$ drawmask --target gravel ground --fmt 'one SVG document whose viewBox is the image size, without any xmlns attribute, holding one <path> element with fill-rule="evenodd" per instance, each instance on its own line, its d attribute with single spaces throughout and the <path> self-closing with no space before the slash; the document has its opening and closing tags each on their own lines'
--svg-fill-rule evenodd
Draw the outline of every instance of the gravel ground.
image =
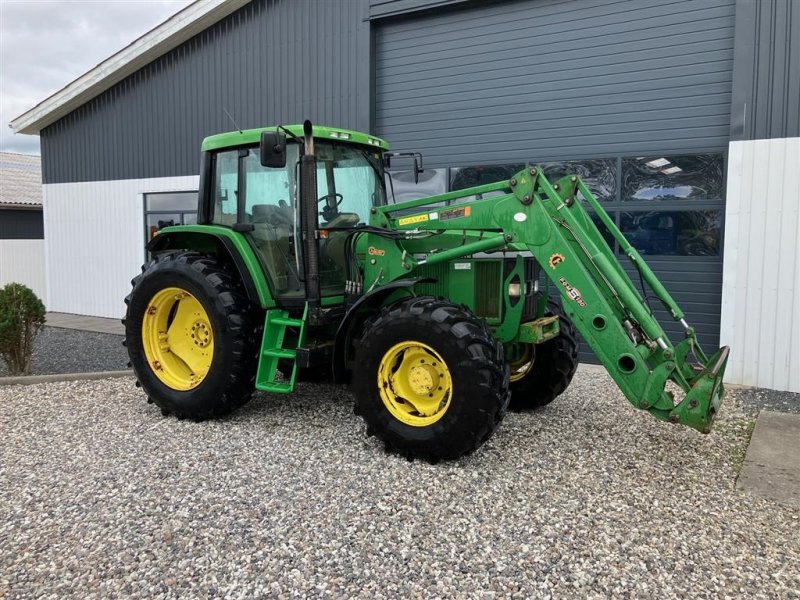
<svg viewBox="0 0 800 600">
<path fill-rule="evenodd" d="M 757 415 L 760 410 L 765 409 L 787 413 L 800 413 L 800 393 L 796 393 L 759 388 L 749 388 L 745 389 L 737 390 L 737 394 L 740 399 L 744 411 L 753 414 Z"/>
<path fill-rule="evenodd" d="M 162 417 L 129 379 L 0 388 L 0 598 L 186 598 L 317 597 L 412 598 L 471 597 L 800 598 L 800 512 L 734 490 L 734 483 L 752 421 L 732 393 L 712 435 L 660 423 L 630 407 L 606 376 L 582 371 L 566 394 L 549 407 L 531 414 L 510 414 L 495 435 L 477 454 L 455 463 L 431 465 L 386 455 L 351 411 L 352 398 L 338 387 L 301 384 L 295 396 L 260 396 L 228 419 L 199 424 Z"/>
<path fill-rule="evenodd" d="M 40 375 L 58 373 L 78 373 L 127 369 L 128 356 L 122 344 L 123 336 L 52 327 L 44 327 L 35 341 L 31 374 Z M 0 376 L 8 376 L 7 365 L 0 359 Z"/>
</svg>

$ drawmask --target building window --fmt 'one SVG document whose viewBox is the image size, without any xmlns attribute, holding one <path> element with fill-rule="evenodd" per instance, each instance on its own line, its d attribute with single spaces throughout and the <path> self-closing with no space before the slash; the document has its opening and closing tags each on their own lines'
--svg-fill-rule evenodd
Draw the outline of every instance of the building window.
<svg viewBox="0 0 800 600">
<path fill-rule="evenodd" d="M 185 192 L 151 193 L 145 194 L 145 238 L 147 243 L 161 229 L 167 226 L 197 224 L 198 195 L 196 191 Z"/>
<path fill-rule="evenodd" d="M 448 191 L 450 169 L 446 168 L 436 169 L 426 168 L 423 172 L 418 174 L 418 182 L 414 183 L 414 170 L 390 170 L 385 171 L 385 186 L 389 205 L 443 194 Z M 411 208 L 391 213 L 395 217 L 421 212 L 422 208 Z M 427 206 L 432 207 L 445 205 L 442 201 Z"/>
<path fill-rule="evenodd" d="M 722 222 L 722 210 L 692 211 L 665 211 L 620 212 L 620 229 L 631 244 L 643 255 L 720 256 Z"/>
<path fill-rule="evenodd" d="M 530 162 L 542 167 L 551 182 L 571 174 L 579 175 L 635 248 L 645 255 L 720 257 L 721 253 L 724 207 L 725 162 L 722 153 L 712 154 L 649 156 L 542 162 Z M 526 166 L 513 164 L 450 168 L 450 189 L 454 191 L 508 179 Z M 590 209 L 590 215 L 610 247 L 619 253 L 616 242 Z"/>
<path fill-rule="evenodd" d="M 622 159 L 622 175 L 621 200 L 625 202 L 640 202 L 717 200 L 723 198 L 724 174 L 724 162 L 721 154 L 706 154 L 704 155 L 676 156 L 665 157 L 661 156 L 628 158 Z"/>
</svg>

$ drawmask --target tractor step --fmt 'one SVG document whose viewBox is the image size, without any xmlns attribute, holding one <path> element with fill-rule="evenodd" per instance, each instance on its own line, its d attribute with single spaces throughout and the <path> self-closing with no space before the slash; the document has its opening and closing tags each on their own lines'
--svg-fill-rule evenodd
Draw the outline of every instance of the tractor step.
<svg viewBox="0 0 800 600">
<path fill-rule="evenodd" d="M 268 310 L 265 319 L 264 331 L 262 341 L 261 354 L 258 366 L 255 388 L 259 390 L 274 393 L 291 393 L 295 388 L 297 376 L 297 349 L 304 345 L 308 308 L 307 303 L 301 319 L 290 318 L 288 311 L 277 309 Z M 291 363 L 291 371 L 283 373 L 284 381 L 278 381 L 279 366 L 281 361 Z"/>
<path fill-rule="evenodd" d="M 287 382 L 267 382 L 258 387 L 259 391 L 263 391 L 271 393 L 279 393 L 286 394 L 294 392 L 294 387 L 291 383 Z"/>
<path fill-rule="evenodd" d="M 282 317 L 275 317 L 272 321 L 273 324 L 278 325 L 282 325 L 288 327 L 304 327 L 305 322 L 299 319 L 295 319 Z"/>
<path fill-rule="evenodd" d="M 296 350 L 275 348 L 271 348 L 263 351 L 263 356 L 274 358 L 294 360 L 296 357 Z"/>
</svg>

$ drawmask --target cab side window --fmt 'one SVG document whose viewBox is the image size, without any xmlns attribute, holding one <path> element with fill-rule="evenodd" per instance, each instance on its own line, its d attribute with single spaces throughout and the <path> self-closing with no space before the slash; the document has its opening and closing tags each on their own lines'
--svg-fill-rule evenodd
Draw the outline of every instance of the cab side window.
<svg viewBox="0 0 800 600">
<path fill-rule="evenodd" d="M 230 226 L 236 223 L 237 213 L 238 185 L 238 150 L 218 152 L 215 157 L 213 203 L 213 211 L 212 222 L 216 224 Z"/>
</svg>

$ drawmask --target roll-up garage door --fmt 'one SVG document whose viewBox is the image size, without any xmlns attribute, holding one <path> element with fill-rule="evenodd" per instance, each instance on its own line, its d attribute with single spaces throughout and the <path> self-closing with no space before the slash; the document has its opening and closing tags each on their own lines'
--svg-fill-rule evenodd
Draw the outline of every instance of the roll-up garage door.
<svg viewBox="0 0 800 600">
<path fill-rule="evenodd" d="M 375 130 L 398 150 L 422 151 L 427 167 L 448 169 L 451 188 L 474 184 L 527 163 L 548 163 L 554 173 L 576 171 L 588 179 L 615 219 L 649 261 L 697 327 L 702 342 L 710 348 L 718 343 L 722 262 L 725 162 L 729 136 L 735 0 L 533 0 L 509 2 L 468 2 L 450 8 L 375 21 Z M 680 327 L 668 327 L 672 339 L 680 339 Z M 654 305 L 659 317 L 670 320 Z"/>
</svg>

